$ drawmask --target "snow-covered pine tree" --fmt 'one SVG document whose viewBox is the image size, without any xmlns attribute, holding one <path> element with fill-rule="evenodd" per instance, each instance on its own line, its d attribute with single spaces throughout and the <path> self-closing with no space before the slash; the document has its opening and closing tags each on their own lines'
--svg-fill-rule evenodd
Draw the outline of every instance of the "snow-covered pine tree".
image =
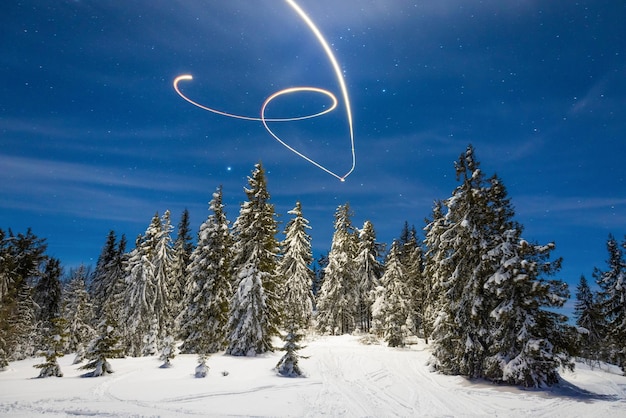
<svg viewBox="0 0 626 418">
<path fill-rule="evenodd" d="M 355 261 L 358 243 L 354 228 L 351 221 L 352 212 L 348 203 L 338 206 L 335 216 L 334 233 L 328 260 L 328 264 L 324 270 L 324 280 L 318 296 L 317 305 L 318 312 L 317 321 L 317 328 L 321 333 L 335 335 L 350 333 L 355 329 L 355 310 L 358 292 L 355 279 L 356 275 L 356 268 Z"/>
<path fill-rule="evenodd" d="M 174 328 L 177 335 L 180 330 L 180 315 L 184 308 L 185 290 L 188 286 L 187 280 L 188 278 L 187 269 L 190 263 L 192 253 L 194 248 L 190 228 L 189 212 L 186 208 L 182 213 L 177 229 L 177 236 L 173 248 L 172 281 L 172 287 L 170 291 L 170 298 L 172 302 L 173 313 L 175 320 Z"/>
<path fill-rule="evenodd" d="M 90 361 L 79 369 L 92 371 L 82 376 L 86 377 L 97 377 L 113 373 L 113 370 L 108 360 L 112 358 L 120 357 L 123 351 L 119 346 L 119 336 L 117 332 L 117 325 L 110 312 L 105 312 L 104 317 L 98 327 L 97 335 L 88 348 L 86 355 Z"/>
<path fill-rule="evenodd" d="M 282 319 L 282 302 L 279 297 L 281 286 L 280 276 L 277 269 L 278 243 L 276 239 L 277 227 L 274 208 L 269 202 L 270 196 L 263 167 L 259 162 L 248 179 L 250 188 L 245 190 L 248 200 L 241 205 L 240 213 L 234 224 L 235 253 L 233 263 L 235 279 L 238 283 L 231 307 L 227 353 L 234 355 L 254 355 L 273 350 L 271 338 L 279 334 L 278 329 Z"/>
<path fill-rule="evenodd" d="M 94 316 L 98 324 L 101 320 L 105 309 L 106 302 L 109 298 L 112 287 L 110 274 L 108 268 L 116 254 L 116 243 L 117 239 L 115 231 L 110 230 L 107 236 L 105 243 L 98 258 L 95 269 L 92 276 L 89 291 L 92 300 L 94 305 Z"/>
<path fill-rule="evenodd" d="M 198 364 L 195 369 L 195 377 L 198 378 L 204 378 L 208 375 L 209 368 L 207 364 L 208 356 L 201 353 L 198 357 Z"/>
<path fill-rule="evenodd" d="M 156 213 L 145 233 L 136 240 L 136 248 L 132 251 L 128 260 L 125 295 L 125 311 L 123 316 L 126 320 L 126 331 L 129 349 L 128 353 L 135 356 L 156 354 L 159 350 L 163 340 L 174 333 L 174 322 L 172 302 L 170 295 L 170 290 L 173 285 L 172 273 L 173 261 L 173 251 L 171 237 L 172 226 L 170 220 L 170 214 L 167 210 L 161 219 Z"/>
<path fill-rule="evenodd" d="M 128 348 L 126 354 L 134 356 L 141 356 L 143 351 L 144 339 L 149 334 L 150 324 L 155 314 L 154 303 L 157 291 L 155 281 L 155 266 L 153 262 L 156 251 L 157 241 L 161 227 L 161 223 L 158 213 L 153 217 L 150 225 L 143 236 L 138 236 L 135 247 L 130 253 L 126 269 L 126 285 L 124 297 L 125 302 L 123 317 L 125 321 L 126 344 Z"/>
<path fill-rule="evenodd" d="M 600 305 L 595 294 L 591 289 L 585 276 L 581 276 L 577 288 L 574 312 L 580 340 L 579 345 L 579 356 L 583 358 L 591 364 L 597 363 L 601 360 L 605 358 L 606 354 L 602 342 L 604 320 Z"/>
<path fill-rule="evenodd" d="M 502 234 L 500 244 L 491 249 L 487 255 L 488 259 L 493 262 L 496 269 L 485 284 L 486 296 L 492 303 L 489 354 L 485 361 L 483 376 L 489 380 L 530 387 L 545 387 L 559 382 L 558 369 L 562 367 L 573 369 L 573 363 L 571 363 L 569 342 L 565 339 L 567 318 L 555 310 L 566 302 L 569 296 L 566 283 L 556 280 L 544 280 L 543 275 L 552 275 L 560 268 L 561 260 L 549 261 L 550 254 L 554 249 L 554 244 L 542 245 L 531 244 L 520 237 L 520 228 L 508 230 Z"/>
<path fill-rule="evenodd" d="M 283 286 L 279 293 L 284 304 L 285 318 L 289 317 L 291 321 L 295 321 L 296 329 L 307 329 L 312 315 L 313 305 L 312 285 L 314 274 L 310 267 L 312 262 L 311 239 L 307 232 L 310 228 L 308 220 L 303 217 L 301 203 L 297 202 L 295 208 L 288 212 L 292 217 L 285 227 L 285 239 L 282 244 L 282 256 L 278 265 L 280 274 L 285 281 Z"/>
<path fill-rule="evenodd" d="M 600 289 L 598 296 L 603 318 L 605 322 L 603 331 L 608 347 L 607 360 L 620 366 L 626 374 L 626 266 L 622 250 L 613 235 L 609 235 L 607 246 L 609 257 L 607 261 L 607 270 L 603 271 L 598 268 L 595 269 L 593 275 Z M 626 241 L 622 246 L 626 246 Z"/>
<path fill-rule="evenodd" d="M 442 305 L 445 300 L 443 294 L 445 271 L 439 268 L 445 261 L 448 254 L 449 250 L 441 246 L 441 239 L 446 229 L 446 221 L 444 213 L 444 205 L 442 201 L 438 200 L 434 204 L 432 212 L 432 219 L 426 219 L 425 235 L 424 244 L 423 277 L 429 287 L 429 291 L 423 311 L 424 313 L 423 319 L 424 337 L 427 343 L 432 334 L 436 320 L 442 311 Z"/>
<path fill-rule="evenodd" d="M 305 230 L 309 228 L 308 222 L 303 216 L 300 202 L 296 202 L 296 207 L 288 213 L 294 216 L 288 223 L 285 229 L 285 240 L 282 247 L 282 258 L 279 264 L 280 273 L 285 279 L 285 284 L 281 292 L 281 296 L 284 301 L 284 323 L 285 333 L 283 337 L 284 345 L 282 349 L 286 353 L 277 364 L 276 369 L 281 376 L 290 377 L 298 377 L 303 375 L 298 363 L 301 357 L 298 352 L 302 348 L 299 343 L 304 336 L 304 330 L 308 328 L 313 308 L 313 299 L 312 288 L 314 273 L 309 266 L 313 259 L 311 250 L 310 237 Z"/>
<path fill-rule="evenodd" d="M 408 309 L 407 326 L 411 333 L 419 337 L 424 338 L 427 344 L 430 333 L 429 322 L 427 318 L 428 313 L 429 299 L 431 296 L 431 286 L 429 278 L 424 275 L 424 258 L 422 248 L 418 243 L 417 236 L 414 227 L 407 236 L 406 234 L 407 239 L 402 239 L 399 243 L 399 258 L 405 273 L 405 279 L 408 295 L 407 299 L 408 303 Z"/>
<path fill-rule="evenodd" d="M 62 377 L 63 374 L 58 363 L 58 358 L 63 356 L 66 343 L 67 334 L 65 332 L 66 326 L 65 319 L 61 317 L 56 317 L 49 320 L 48 327 L 45 331 L 45 335 L 43 339 L 43 349 L 38 354 L 46 359 L 44 363 L 33 365 L 41 370 L 38 378 L 55 377 Z"/>
<path fill-rule="evenodd" d="M 224 211 L 222 187 L 218 187 L 208 207 L 211 212 L 206 221 L 200 226 L 197 247 L 193 250 L 188 268 L 188 285 L 185 292 L 184 310 L 181 314 L 181 335 L 183 342 L 182 351 L 186 353 L 197 353 L 202 355 L 219 351 L 226 347 L 230 306 L 230 301 L 233 295 L 231 286 L 232 272 L 231 266 L 232 260 L 232 239 L 229 228 L 229 222 Z"/>
<path fill-rule="evenodd" d="M 269 337 L 267 310 L 265 294 L 262 284 L 262 273 L 251 265 L 248 265 L 249 269 L 239 269 L 241 279 L 232 301 L 232 305 L 228 327 L 230 331 L 226 350 L 227 354 L 238 356 L 254 356 L 258 354 L 274 350 Z"/>
<path fill-rule="evenodd" d="M 284 344 L 282 350 L 286 352 L 276 365 L 276 369 L 279 375 L 286 377 L 300 377 L 304 375 L 299 365 L 299 359 L 304 357 L 299 354 L 299 350 L 303 348 L 300 343 L 304 336 L 304 334 L 298 323 L 298 317 L 292 316 L 294 312 L 287 312 L 286 316 L 285 335 L 283 336 Z"/>
<path fill-rule="evenodd" d="M 177 351 L 177 345 L 175 339 L 171 336 L 167 336 L 162 342 L 162 347 L 161 351 L 160 358 L 164 363 L 159 367 L 163 368 L 167 368 L 171 367 L 171 360 L 176 357 Z"/>
<path fill-rule="evenodd" d="M 114 319 L 120 324 L 123 324 L 122 312 L 124 312 L 125 304 L 124 296 L 126 284 L 125 280 L 126 276 L 126 264 L 127 260 L 126 249 L 126 238 L 123 234 L 118 243 L 115 232 L 112 229 L 107 236 L 106 242 L 98 259 L 95 269 L 93 273 L 89 290 L 94 312 L 92 327 L 96 327 L 103 319 L 104 313 L 108 311 L 118 316 Z"/>
<path fill-rule="evenodd" d="M 170 211 L 167 209 L 161 219 L 161 227 L 156 237 L 156 246 L 152 264 L 154 267 L 154 284 L 155 292 L 153 304 L 153 310 L 157 323 L 157 350 L 160 350 L 164 340 L 169 337 L 175 335 L 174 322 L 176 305 L 174 300 L 171 297 L 171 289 L 177 285 L 173 272 L 174 252 L 172 244 L 171 233 L 173 229 L 170 218 Z"/>
<path fill-rule="evenodd" d="M 447 374 L 460 374 L 472 378 L 481 377 L 483 373 L 482 367 L 489 345 L 489 308 L 485 306 L 484 284 L 488 276 L 483 256 L 491 245 L 493 229 L 500 228 L 502 233 L 507 229 L 499 225 L 490 225 L 492 216 L 485 178 L 474 155 L 474 148 L 470 146 L 455 164 L 457 176 L 461 183 L 444 203 L 447 210 L 442 225 L 432 225 L 439 228 L 440 235 L 436 238 L 431 234 L 427 234 L 426 243 L 429 248 L 436 248 L 434 256 L 428 260 L 437 264 L 430 269 L 436 271 L 434 279 L 441 290 L 441 310 L 435 323 L 433 333 L 435 365 L 437 369 Z M 439 241 L 438 245 L 432 242 L 434 238 Z"/>
<path fill-rule="evenodd" d="M 31 296 L 31 288 L 25 281 L 21 281 L 17 291 L 15 305 L 13 309 L 13 314 L 6 323 L 9 332 L 6 338 L 8 347 L 10 347 L 9 356 L 10 360 L 21 360 L 34 355 L 36 348 L 37 336 L 37 330 L 36 315 L 37 307 Z"/>
<path fill-rule="evenodd" d="M 16 360 L 31 356 L 34 352 L 35 340 L 35 322 L 36 306 L 32 299 L 32 289 L 30 283 L 36 283 L 41 276 L 40 268 L 48 258 L 45 254 L 46 248 L 45 240 L 35 236 L 29 228 L 25 234 L 21 233 L 15 234 L 10 230 L 6 232 L 0 229 L 0 341 L 3 341 L 5 356 L 7 360 Z"/>
<path fill-rule="evenodd" d="M 410 293 L 407 288 L 404 268 L 400 260 L 400 250 L 397 241 L 394 241 L 386 260 L 384 273 L 381 279 L 382 291 L 377 292 L 377 298 L 374 304 L 376 321 L 380 325 L 383 337 L 390 347 L 404 346 L 406 334 L 406 325 L 409 308 L 409 301 Z"/>
<path fill-rule="evenodd" d="M 94 337 L 95 331 L 92 326 L 93 318 L 93 310 L 89 295 L 86 289 L 86 281 L 89 274 L 88 270 L 83 264 L 77 268 L 70 271 L 69 281 L 64 290 L 62 314 L 66 324 L 67 343 L 66 352 L 77 352 L 80 346 L 85 346 Z"/>
<path fill-rule="evenodd" d="M 546 280 L 541 276 L 554 274 L 560 267 L 561 260 L 549 261 L 554 244 L 542 245 L 530 244 L 521 238 L 522 227 L 513 220 L 514 213 L 503 184 L 497 176 L 485 180 L 470 146 L 456 164 L 457 175 L 463 182 L 444 203 L 447 213 L 437 212 L 427 228 L 426 243 L 428 247 L 426 273 L 432 275 L 436 291 L 440 296 L 440 312 L 433 331 L 435 367 L 446 374 L 460 374 L 470 377 L 530 386 L 550 385 L 557 381 L 559 367 L 570 367 L 571 331 L 565 324 L 567 318 L 552 309 L 563 305 L 568 296 L 567 286 L 559 280 Z"/>
<path fill-rule="evenodd" d="M 36 319 L 38 328 L 38 337 L 40 338 L 45 334 L 45 330 L 52 327 L 51 322 L 54 318 L 58 318 L 61 312 L 62 290 L 60 279 L 62 272 L 59 260 L 54 258 L 48 258 L 45 264 L 44 271 L 39 281 L 35 286 L 33 290 L 33 300 L 37 307 Z"/>
<path fill-rule="evenodd" d="M 357 300 L 356 323 L 361 332 L 369 333 L 372 323 L 372 305 L 374 301 L 374 294 L 375 290 L 380 284 L 380 279 L 383 273 L 384 268 L 379 259 L 384 249 L 382 244 L 376 242 L 376 234 L 373 225 L 370 221 L 365 221 L 363 227 L 359 232 L 359 239 L 356 260 L 356 270 Z"/>
</svg>

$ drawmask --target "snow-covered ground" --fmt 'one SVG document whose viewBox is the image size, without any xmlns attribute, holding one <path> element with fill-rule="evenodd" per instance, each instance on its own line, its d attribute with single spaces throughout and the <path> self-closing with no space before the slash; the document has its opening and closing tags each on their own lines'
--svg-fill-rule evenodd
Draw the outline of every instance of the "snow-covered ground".
<svg viewBox="0 0 626 418">
<path fill-rule="evenodd" d="M 208 362 L 211 369 L 207 378 L 198 379 L 193 376 L 197 356 L 181 355 L 175 358 L 171 369 L 160 369 L 157 358 L 132 358 L 111 360 L 115 373 L 106 377 L 81 378 L 82 371 L 71 365 L 74 356 L 66 356 L 59 361 L 65 378 L 36 379 L 39 370 L 32 367 L 40 358 L 11 363 L 8 369 L 0 374 L 0 416 L 47 416 L 173 416 L 188 415 L 211 416 L 286 416 L 301 417 L 334 416 L 357 417 L 484 417 L 626 417 L 626 378 L 616 369 L 591 369 L 583 364 L 578 364 L 575 373 L 563 373 L 564 384 L 549 390 L 527 390 L 506 386 L 500 386 L 432 373 L 426 365 L 429 353 L 422 342 L 402 350 L 379 345 L 364 345 L 354 336 L 337 337 L 314 337 L 301 353 L 311 358 L 300 360 L 309 377 L 293 379 L 278 377 L 273 369 L 282 354 L 278 352 L 254 358 L 247 358 L 213 355 Z"/>
</svg>

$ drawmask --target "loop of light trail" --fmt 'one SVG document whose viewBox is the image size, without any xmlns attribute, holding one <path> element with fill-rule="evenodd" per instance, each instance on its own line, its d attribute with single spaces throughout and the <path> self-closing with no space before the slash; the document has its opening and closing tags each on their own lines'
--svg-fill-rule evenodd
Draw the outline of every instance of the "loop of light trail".
<svg viewBox="0 0 626 418">
<path fill-rule="evenodd" d="M 340 175 L 330 170 L 314 160 L 293 148 L 283 140 L 269 127 L 268 123 L 297 121 L 319 117 L 336 109 L 338 105 L 337 97 L 328 90 L 320 88 L 307 86 L 286 88 L 276 92 L 269 96 L 261 106 L 260 117 L 255 117 L 233 114 L 205 106 L 189 98 L 180 91 L 179 85 L 180 81 L 189 81 L 193 79 L 192 75 L 186 74 L 176 77 L 173 82 L 174 89 L 184 100 L 204 110 L 227 117 L 251 121 L 260 121 L 271 136 L 282 145 L 295 154 L 322 170 L 343 182 L 354 171 L 356 164 L 355 145 L 351 107 L 346 84 L 338 62 L 333 52 L 322 34 L 314 23 L 304 11 L 292 0 L 285 0 L 296 12 L 313 33 L 321 45 L 327 56 L 335 73 L 341 92 L 346 114 L 349 131 L 352 162 L 351 168 L 344 175 Z M 287 118 L 266 118 L 265 114 L 268 106 L 273 100 L 281 96 L 303 92 L 309 92 L 318 93 L 329 97 L 332 103 L 330 107 L 319 112 L 307 115 Z"/>
</svg>

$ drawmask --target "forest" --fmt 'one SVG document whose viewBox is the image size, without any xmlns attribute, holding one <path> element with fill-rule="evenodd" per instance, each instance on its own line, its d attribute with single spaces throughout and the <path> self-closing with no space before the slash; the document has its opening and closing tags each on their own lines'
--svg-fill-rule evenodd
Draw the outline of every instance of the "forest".
<svg viewBox="0 0 626 418">
<path fill-rule="evenodd" d="M 575 358 L 591 363 L 608 362 L 626 371 L 626 239 L 620 242 L 610 235 L 607 240 L 608 260 L 594 271 L 592 284 L 582 276 L 573 296 L 565 282 L 553 278 L 563 260 L 551 257 L 555 244 L 526 241 L 503 182 L 497 175 L 485 175 L 470 144 L 454 165 L 458 185 L 448 198 L 435 201 L 420 238 L 415 227 L 405 223 L 398 238 L 388 245 L 377 241 L 374 225 L 367 220 L 360 228 L 352 224 L 352 209 L 347 202 L 336 209 L 332 244 L 327 254 L 314 260 L 304 207 L 296 201 L 278 241 L 279 226 L 262 164 L 256 164 L 244 189 L 247 197 L 232 225 L 227 219 L 220 187 L 213 193 L 208 215 L 193 238 L 187 210 L 174 228 L 169 210 L 155 215 L 144 232 L 131 244 L 110 230 L 95 266 L 81 266 L 64 273 L 60 261 L 46 254 L 46 242 L 32 231 L 17 233 L 0 229 L 0 371 L 10 362 L 41 355 L 40 377 L 63 376 L 56 358 L 73 352 L 87 376 L 100 376 L 112 372 L 108 359 L 124 357 L 158 356 L 166 368 L 178 352 L 198 355 L 197 378 L 206 375 L 208 355 L 219 352 L 234 356 L 252 356 L 280 349 L 286 352 L 275 368 L 283 376 L 299 376 L 300 343 L 307 331 L 327 335 L 361 334 L 385 341 L 390 347 L 402 347 L 410 336 L 423 339 L 430 346 L 432 368 L 440 373 L 528 387 L 547 387 L 559 382 L 559 368 L 573 369 Z M 575 318 L 568 318 L 559 310 L 571 296 L 575 298 Z M 274 347 L 275 337 L 281 337 L 283 346 Z"/>
</svg>

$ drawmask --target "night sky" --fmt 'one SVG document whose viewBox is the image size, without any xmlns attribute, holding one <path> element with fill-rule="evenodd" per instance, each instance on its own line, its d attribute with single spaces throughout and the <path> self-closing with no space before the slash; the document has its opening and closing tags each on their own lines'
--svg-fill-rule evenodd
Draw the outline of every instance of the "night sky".
<svg viewBox="0 0 626 418">
<path fill-rule="evenodd" d="M 186 95 L 205 105 L 229 112 L 257 116 L 265 99 L 278 90 L 298 85 L 329 89 L 341 99 L 339 85 L 327 57 L 316 38 L 288 4 L 281 0 L 7 1 L 0 5 L 0 228 L 23 232 L 30 226 L 35 234 L 48 240 L 49 254 L 60 258 L 67 268 L 83 263 L 94 264 L 110 228 L 131 241 L 147 227 L 153 214 L 169 209 L 176 224 L 184 208 L 189 208 L 194 233 L 209 213 L 207 204 L 217 186 L 223 185 L 227 214 L 235 220 L 253 165 L 262 160 L 267 172 L 269 190 L 283 226 L 298 199 L 310 224 L 315 254 L 329 249 L 336 206 L 350 201 L 356 227 L 371 219 L 381 242 L 391 243 L 407 220 L 421 231 L 435 199 L 446 199 L 456 185 L 453 163 L 471 142 L 487 176 L 496 173 L 504 180 L 528 241 L 556 242 L 555 255 L 565 258 L 559 278 L 575 285 L 582 273 L 590 278 L 594 266 L 603 267 L 607 257 L 605 245 L 609 232 L 621 240 L 626 232 L 626 5 L 624 1 L 522 0 L 515 1 L 303 0 L 298 2 L 323 33 L 341 65 L 352 104 L 357 169 L 343 183 L 290 152 L 271 137 L 260 122 L 236 120 L 208 113 L 182 100 L 171 86 L 175 76 L 193 73 L 194 80 L 180 85 Z M 286 142 L 340 175 L 351 169 L 350 143 L 343 101 L 339 109 L 319 119 L 271 125 Z M 329 101 L 310 92 L 278 99 L 268 109 L 268 118 L 316 113 Z"/>
</svg>

